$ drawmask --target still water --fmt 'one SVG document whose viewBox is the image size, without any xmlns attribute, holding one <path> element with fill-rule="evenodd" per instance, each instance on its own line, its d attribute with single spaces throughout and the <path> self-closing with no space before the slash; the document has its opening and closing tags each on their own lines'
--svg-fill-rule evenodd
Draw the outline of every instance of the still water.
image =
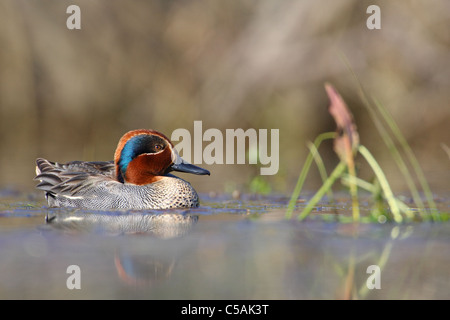
<svg viewBox="0 0 450 320">
<path fill-rule="evenodd" d="M 200 208 L 189 210 L 130 212 L 97 212 L 47 208 L 39 195 L 25 195 L 5 191 L 0 193 L 0 299 L 349 299 L 450 299 L 450 223 L 370 224 L 350 224 L 312 218 L 303 222 L 283 219 L 288 198 L 243 197 L 236 199 L 226 196 L 215 197 L 201 196 L 202 204 Z M 322 210 L 312 215 L 323 214 Z"/>
</svg>

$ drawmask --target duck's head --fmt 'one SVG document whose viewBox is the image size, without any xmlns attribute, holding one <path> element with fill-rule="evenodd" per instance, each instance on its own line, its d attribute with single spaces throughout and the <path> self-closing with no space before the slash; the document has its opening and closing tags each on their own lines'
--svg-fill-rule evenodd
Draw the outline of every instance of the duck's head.
<svg viewBox="0 0 450 320">
<path fill-rule="evenodd" d="M 119 142 L 115 152 L 114 159 L 117 180 L 123 183 L 128 183 L 142 185 L 152 183 L 159 180 L 165 175 L 172 171 L 177 171 L 191 173 L 199 175 L 210 175 L 209 171 L 188 163 L 181 158 L 170 140 L 163 134 L 154 130 L 142 129 L 130 131 L 123 135 Z"/>
</svg>

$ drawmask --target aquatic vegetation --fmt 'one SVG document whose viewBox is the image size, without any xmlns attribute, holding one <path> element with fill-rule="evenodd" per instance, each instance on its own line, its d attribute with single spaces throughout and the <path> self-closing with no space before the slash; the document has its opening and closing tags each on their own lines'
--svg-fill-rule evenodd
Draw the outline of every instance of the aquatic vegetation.
<svg viewBox="0 0 450 320">
<path fill-rule="evenodd" d="M 313 143 L 308 144 L 310 152 L 301 171 L 287 208 L 285 218 L 291 218 L 313 160 L 315 160 L 323 181 L 322 185 L 299 214 L 297 218 L 301 220 L 305 219 L 311 212 L 326 193 L 332 202 L 332 187 L 337 180 L 341 180 L 342 184 L 348 187 L 352 202 L 352 222 L 361 222 L 360 207 L 358 199 L 358 187 L 372 193 L 373 205 L 371 212 L 371 221 L 383 222 L 390 220 L 400 223 L 406 220 L 427 220 L 440 221 L 443 217 L 437 209 L 430 189 L 418 162 L 412 150 L 393 119 L 383 105 L 374 99 L 369 99 L 361 84 L 358 81 L 362 101 L 368 111 L 379 133 L 402 174 L 409 188 L 415 207 L 410 207 L 395 196 L 384 172 L 368 148 L 360 143 L 356 125 L 352 115 L 343 99 L 332 85 L 325 83 L 325 89 L 330 101 L 329 111 L 338 126 L 336 132 L 329 132 L 320 134 Z M 320 144 L 326 139 L 333 139 L 333 147 L 340 160 L 332 172 L 328 176 L 322 162 L 319 151 Z M 362 156 L 374 173 L 374 182 L 369 182 L 357 177 L 355 166 L 355 157 L 358 155 Z M 423 190 L 427 203 L 426 207 L 414 182 L 413 173 L 417 178 Z M 413 169 L 412 174 L 396 145 L 393 138 L 400 144 L 402 150 Z M 391 134 L 387 130 L 385 126 L 389 127 Z"/>
</svg>

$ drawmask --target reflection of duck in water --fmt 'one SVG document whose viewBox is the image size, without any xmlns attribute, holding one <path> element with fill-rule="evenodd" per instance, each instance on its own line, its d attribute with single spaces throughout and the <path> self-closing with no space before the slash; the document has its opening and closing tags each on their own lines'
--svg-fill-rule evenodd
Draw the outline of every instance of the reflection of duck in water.
<svg viewBox="0 0 450 320">
<path fill-rule="evenodd" d="M 183 236 L 187 234 L 198 220 L 198 216 L 187 211 L 179 210 L 172 210 L 168 212 L 153 212 L 149 211 L 137 212 L 76 212 L 72 213 L 52 212 L 47 215 L 47 226 L 67 232 L 74 233 L 84 232 L 110 235 L 131 234 L 137 234 L 145 237 L 138 237 L 140 241 L 144 241 L 146 245 L 142 246 L 128 246 L 119 241 L 120 245 L 116 248 L 114 256 L 114 264 L 119 278 L 127 285 L 150 286 L 169 278 L 176 264 L 178 250 L 155 250 L 155 242 L 163 239 L 161 244 L 171 244 L 165 240 Z M 158 242 L 156 242 L 156 247 L 160 248 Z M 127 237 L 119 239 L 132 239 Z"/>
<path fill-rule="evenodd" d="M 174 212 L 97 212 L 94 214 L 91 212 L 80 212 L 76 213 L 60 213 L 48 214 L 46 219 L 48 224 L 56 228 L 71 232 L 95 232 L 103 234 L 146 234 L 165 239 L 177 237 L 187 234 L 192 227 L 198 220 L 198 216 L 184 212 L 179 213 Z"/>
<path fill-rule="evenodd" d="M 139 255 L 132 255 L 125 252 L 117 252 L 114 258 L 114 262 L 118 276 L 126 285 L 141 286 L 151 286 L 170 277 L 175 265 L 175 261 L 174 257 L 163 256 Z"/>
<path fill-rule="evenodd" d="M 190 183 L 171 174 L 171 170 L 209 176 L 209 171 L 185 162 L 178 154 L 170 140 L 162 134 L 153 130 L 140 129 L 128 132 L 119 141 L 114 157 L 114 161 L 104 162 L 92 162 L 74 161 L 64 164 L 54 163 L 44 159 L 37 159 L 36 180 L 40 180 L 37 188 L 44 190 L 49 205 L 56 207 L 73 207 L 94 210 L 103 210 L 120 209 L 131 210 L 180 208 L 199 207 L 198 195 Z"/>
</svg>

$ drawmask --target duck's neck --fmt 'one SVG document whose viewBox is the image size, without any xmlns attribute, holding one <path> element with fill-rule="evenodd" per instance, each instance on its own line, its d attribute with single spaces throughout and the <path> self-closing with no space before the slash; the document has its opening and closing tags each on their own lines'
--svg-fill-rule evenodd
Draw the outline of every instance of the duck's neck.
<svg viewBox="0 0 450 320">
<path fill-rule="evenodd" d="M 122 172 L 118 163 L 117 162 L 116 167 L 117 179 L 123 183 L 128 183 L 138 185 L 144 185 L 152 183 L 161 180 L 163 176 L 154 172 L 150 166 L 152 160 L 151 157 L 153 156 L 144 155 L 140 155 L 132 160 L 127 166 L 125 174 Z M 157 172 L 161 172 L 163 170 L 157 170 Z"/>
<path fill-rule="evenodd" d="M 162 179 L 164 177 L 162 176 L 157 176 L 150 174 L 134 170 L 131 167 L 127 172 L 126 174 L 126 178 L 124 182 L 127 183 L 138 185 L 145 185 L 153 183 Z"/>
</svg>

